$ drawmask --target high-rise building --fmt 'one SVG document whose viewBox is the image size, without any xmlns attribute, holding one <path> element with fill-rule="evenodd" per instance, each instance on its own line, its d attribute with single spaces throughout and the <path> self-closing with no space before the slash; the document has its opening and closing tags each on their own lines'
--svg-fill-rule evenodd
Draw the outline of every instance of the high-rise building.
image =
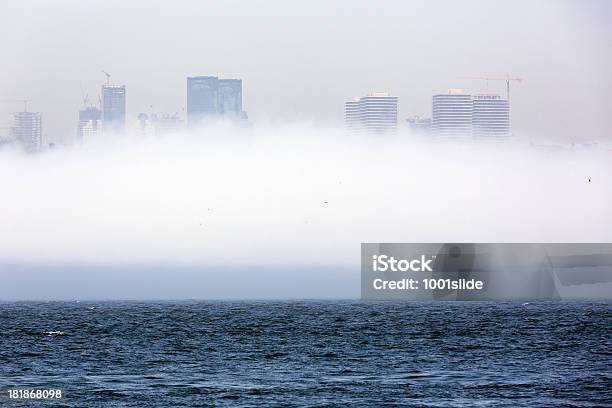
<svg viewBox="0 0 612 408">
<path fill-rule="evenodd" d="M 20 112 L 14 113 L 14 123 L 12 130 L 13 138 L 17 141 L 23 144 L 27 151 L 36 151 L 40 149 L 42 145 L 42 118 L 40 113 L 24 111 Z"/>
<path fill-rule="evenodd" d="M 509 105 L 507 99 L 501 99 L 500 95 L 490 94 L 481 94 L 473 97 L 472 123 L 473 135 L 478 136 L 490 137 L 499 136 L 508 136 L 510 131 L 509 112 Z"/>
<path fill-rule="evenodd" d="M 119 132 L 124 131 L 126 119 L 126 90 L 125 86 L 112 85 L 108 84 L 102 86 L 102 120 L 104 132 Z"/>
<path fill-rule="evenodd" d="M 243 110 L 242 103 L 242 80 L 238 79 L 220 79 L 214 76 L 187 77 L 187 122 L 189 126 L 194 126 L 205 122 L 212 119 L 226 119 L 242 121 L 246 121 L 246 114 Z"/>
<path fill-rule="evenodd" d="M 440 136 L 480 136 L 485 137 L 506 136 L 510 133 L 509 110 L 508 101 L 495 94 L 484 94 L 472 95 L 465 93 L 460 89 L 450 89 L 447 94 L 434 95 L 432 106 L 432 120 L 431 127 L 434 134 Z"/>
<path fill-rule="evenodd" d="M 345 102 L 345 124 L 348 130 L 353 133 L 356 132 L 361 132 L 362 128 L 361 106 L 360 97 L 354 97 L 353 100 Z"/>
<path fill-rule="evenodd" d="M 100 133 L 102 129 L 101 122 L 101 112 L 97 107 L 89 106 L 84 109 L 79 111 L 79 117 L 78 124 L 77 135 L 79 139 L 88 139 L 96 136 Z"/>
<path fill-rule="evenodd" d="M 219 106 L 218 102 L 219 98 L 218 81 L 218 77 L 208 76 L 200 76 L 196 77 L 187 77 L 187 121 L 190 126 L 196 125 L 200 123 L 205 119 L 217 116 L 219 111 Z"/>
<path fill-rule="evenodd" d="M 357 97 L 352 100 L 345 103 L 345 122 L 349 131 L 358 133 L 361 132 L 377 134 L 391 133 L 395 132 L 397 128 L 398 98 L 387 93 L 376 92 L 362 97 Z"/>
<path fill-rule="evenodd" d="M 239 117 L 242 111 L 242 80 L 238 79 L 219 79 L 218 84 L 219 109 L 221 114 L 230 117 L 232 116 Z"/>
<path fill-rule="evenodd" d="M 471 135 L 472 129 L 472 108 L 473 110 L 472 96 L 466 93 L 461 89 L 451 89 L 445 94 L 433 95 L 432 106 L 432 117 L 431 128 L 433 133 L 439 136 L 464 136 Z"/>
</svg>

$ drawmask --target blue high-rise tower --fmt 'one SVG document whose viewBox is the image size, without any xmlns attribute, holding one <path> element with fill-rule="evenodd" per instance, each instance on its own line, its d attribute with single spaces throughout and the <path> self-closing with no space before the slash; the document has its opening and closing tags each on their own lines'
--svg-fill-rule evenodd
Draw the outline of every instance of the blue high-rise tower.
<svg viewBox="0 0 612 408">
<path fill-rule="evenodd" d="M 126 118 L 126 90 L 125 86 L 112 85 L 108 84 L 102 86 L 102 122 L 104 132 L 120 132 L 124 130 Z"/>
<path fill-rule="evenodd" d="M 187 77 L 187 121 L 189 126 L 194 126 L 204 123 L 209 120 L 219 119 L 242 120 L 246 120 L 246 115 L 242 109 L 242 79 L 220 79 L 214 76 Z"/>
</svg>

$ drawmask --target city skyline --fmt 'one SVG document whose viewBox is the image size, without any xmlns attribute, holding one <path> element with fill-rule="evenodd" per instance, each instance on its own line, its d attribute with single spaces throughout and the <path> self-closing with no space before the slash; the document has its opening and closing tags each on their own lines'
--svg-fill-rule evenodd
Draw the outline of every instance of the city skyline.
<svg viewBox="0 0 612 408">
<path fill-rule="evenodd" d="M 3 3 L 6 12 L 0 13 L 0 43 L 9 59 L 0 82 L 0 99 L 31 98 L 31 111 L 44 112 L 44 133 L 51 138 L 74 138 L 74 114 L 82 108 L 79 82 L 94 100 L 104 79 L 101 69 L 111 73 L 113 82 L 128 85 L 127 113 L 133 118 L 140 112 L 180 112 L 185 108 L 184 77 L 201 74 L 244 79 L 244 107 L 253 122 L 280 121 L 310 121 L 341 124 L 343 113 L 337 106 L 352 96 L 372 91 L 387 91 L 400 97 L 399 121 L 412 116 L 430 117 L 430 96 L 454 87 L 469 89 L 471 93 L 506 93 L 502 82 L 462 79 L 466 77 L 513 74 L 526 80 L 513 87 L 513 129 L 539 138 L 580 139 L 594 140 L 611 137 L 612 125 L 606 120 L 590 120 L 605 117 L 610 109 L 608 94 L 612 93 L 611 65 L 606 39 L 612 34 L 604 16 L 611 14 L 608 2 L 499 2 L 494 5 L 484 2 L 387 2 L 383 8 L 372 2 L 348 2 L 290 5 L 273 1 L 262 5 L 186 1 L 175 4 L 121 3 L 113 1 L 84 3 L 67 0 L 52 4 L 35 0 Z M 0 109 L 1 126 L 19 105 L 2 103 Z M 441 16 L 437 11 L 442 7 L 449 11 Z M 70 8 L 70 15 L 57 11 Z"/>
<path fill-rule="evenodd" d="M 248 114 L 243 110 L 242 93 L 242 78 L 220 78 L 216 76 L 188 76 L 186 94 L 187 110 L 183 109 L 183 115 L 149 111 L 128 115 L 126 111 L 127 85 L 110 84 L 111 75 L 103 71 L 108 79 L 101 87 L 101 95 L 98 99 L 98 106 L 88 102 L 88 94 L 84 95 L 82 108 L 78 112 L 76 139 L 63 144 L 69 144 L 104 134 L 120 134 L 128 130 L 133 130 L 137 123 L 143 133 L 166 134 L 202 125 L 220 119 L 229 120 L 233 123 L 242 126 L 248 124 Z M 450 88 L 446 93 L 433 95 L 431 117 L 423 118 L 417 115 L 400 120 L 398 113 L 399 98 L 386 92 L 371 92 L 344 102 L 344 124 L 349 133 L 392 134 L 401 126 L 416 134 L 429 133 L 434 136 L 492 137 L 491 136 L 510 136 L 510 101 L 494 93 L 467 94 L 464 89 Z M 28 111 L 27 104 L 31 99 L 10 101 L 24 103 L 24 110 L 13 113 L 13 124 L 2 138 L 2 143 L 19 142 L 31 152 L 57 144 L 42 133 L 42 113 Z M 32 119 L 24 120 L 25 116 L 37 119 L 32 126 Z M 465 108 L 458 107 L 457 103 L 463 103 Z M 509 98 L 509 83 L 508 81 L 507 96 Z M 418 126 L 413 122 L 417 118 Z"/>
<path fill-rule="evenodd" d="M 19 127 L 37 146 L 39 134 L 58 147 L 37 155 L 26 155 L 21 149 L 1 146 L 0 170 L 3 174 L 1 222 L 9 232 L 0 243 L 0 259 L 18 265 L 34 263 L 31 276 L 41 285 L 18 285 L 23 298 L 35 288 L 47 296 L 68 297 L 75 293 L 106 296 L 103 289 L 60 272 L 47 274 L 49 266 L 60 264 L 99 283 L 108 267 L 127 266 L 125 292 L 144 297 L 151 265 L 161 265 L 170 280 L 174 266 L 187 264 L 209 269 L 211 275 L 223 276 L 215 266 L 251 267 L 242 274 L 258 278 L 273 265 L 289 269 L 296 264 L 323 273 L 321 267 L 357 267 L 359 242 L 445 242 L 456 239 L 478 242 L 608 241 L 612 232 L 610 178 L 612 68 L 608 40 L 612 35 L 607 19 L 612 3 L 472 1 L 399 2 L 352 1 L 293 3 L 269 0 L 264 3 L 195 1 L 159 2 L 7 0 L 0 5 L 0 43 L 5 59 L 0 84 L 0 126 L 12 127 L 13 113 L 33 112 Z M 433 141 L 425 131 L 437 124 L 432 115 L 434 94 L 447 96 L 448 88 L 464 88 L 466 133 L 509 127 L 516 136 L 510 143 Z M 344 128 L 345 101 L 375 92 L 387 92 L 391 100 L 385 101 L 384 123 L 406 131 L 395 137 L 350 136 Z M 187 132 L 187 78 L 198 76 L 211 83 L 210 92 L 195 93 L 194 113 L 249 112 L 247 130 L 221 123 Z M 128 126 L 125 137 L 92 137 L 103 125 L 104 115 Z M 194 281 L 185 280 L 175 286 L 177 296 L 188 296 Z M 506 112 L 506 76 L 524 80 L 511 82 L 511 112 Z M 285 284 L 274 286 L 280 291 L 296 287 L 289 272 Z M 375 120 L 373 99 L 361 119 Z M 342 285 L 332 284 L 328 293 L 341 293 Z M 79 125 L 84 143 L 74 143 Z M 231 297 L 230 287 L 217 295 Z M 220 88 L 219 79 L 234 79 Z M 428 136 L 411 137 L 412 129 Z M 273 295 L 260 286 L 258 295 Z M 88 265 L 99 269 L 83 272 Z"/>
</svg>

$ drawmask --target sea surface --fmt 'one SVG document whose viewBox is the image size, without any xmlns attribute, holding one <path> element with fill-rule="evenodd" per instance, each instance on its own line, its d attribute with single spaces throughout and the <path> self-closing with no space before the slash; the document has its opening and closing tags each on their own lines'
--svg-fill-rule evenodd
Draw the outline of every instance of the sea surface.
<svg viewBox="0 0 612 408">
<path fill-rule="evenodd" d="M 0 369 L 1 407 L 182 407 L 227 406 L 492 407 L 612 407 L 612 302 L 453 302 L 259 301 L 215 302 L 186 301 L 180 302 L 30 302 L 0 303 Z M 67 397 L 58 401 L 14 401 L 5 396 L 8 387 L 63 388 Z"/>
</svg>

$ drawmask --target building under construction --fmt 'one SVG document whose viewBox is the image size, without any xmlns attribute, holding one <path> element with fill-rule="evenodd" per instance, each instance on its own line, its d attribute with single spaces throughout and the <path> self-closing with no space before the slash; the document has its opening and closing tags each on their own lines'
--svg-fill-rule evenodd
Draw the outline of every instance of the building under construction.
<svg viewBox="0 0 612 408">
<path fill-rule="evenodd" d="M 96 136 L 101 133 L 101 111 L 97 108 L 93 106 L 89 106 L 84 109 L 79 111 L 79 117 L 77 135 L 79 140 L 88 139 Z"/>
</svg>

